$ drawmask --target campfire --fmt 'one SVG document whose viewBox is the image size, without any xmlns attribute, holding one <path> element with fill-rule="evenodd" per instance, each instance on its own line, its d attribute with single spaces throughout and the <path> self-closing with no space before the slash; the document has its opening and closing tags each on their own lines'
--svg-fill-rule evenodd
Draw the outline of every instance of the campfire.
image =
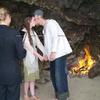
<svg viewBox="0 0 100 100">
<path fill-rule="evenodd" d="M 77 58 L 77 63 L 76 63 L 72 66 L 71 67 L 69 71 L 69 74 L 75 76 L 87 76 L 89 72 L 89 71 L 94 65 L 96 61 L 95 60 L 92 56 L 91 56 L 89 47 L 90 46 L 86 45 L 83 51 L 84 52 L 83 55 Z"/>
</svg>

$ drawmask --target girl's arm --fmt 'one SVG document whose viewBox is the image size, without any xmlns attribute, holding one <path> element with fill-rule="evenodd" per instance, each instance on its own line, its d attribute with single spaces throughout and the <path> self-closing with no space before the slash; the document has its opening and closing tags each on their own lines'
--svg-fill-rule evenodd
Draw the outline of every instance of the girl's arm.
<svg viewBox="0 0 100 100">
<path fill-rule="evenodd" d="M 38 52 L 34 51 L 33 50 L 33 54 L 39 58 L 41 62 L 42 60 L 43 62 L 44 57 L 43 59 L 43 55 L 42 57 Z"/>
<path fill-rule="evenodd" d="M 43 54 L 45 53 L 45 49 L 38 36 L 34 30 L 34 33 L 36 37 L 36 44 L 39 49 L 40 49 Z"/>
<path fill-rule="evenodd" d="M 25 48 L 30 51 L 33 55 L 37 57 L 42 61 L 43 61 L 43 58 L 37 51 L 36 52 L 30 44 L 28 40 L 28 39 L 27 35 L 24 43 L 24 48 Z"/>
</svg>

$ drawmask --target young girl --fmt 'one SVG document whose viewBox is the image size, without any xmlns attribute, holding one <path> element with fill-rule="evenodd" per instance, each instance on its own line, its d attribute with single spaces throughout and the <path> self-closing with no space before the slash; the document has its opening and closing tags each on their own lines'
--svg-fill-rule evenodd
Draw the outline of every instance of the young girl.
<svg viewBox="0 0 100 100">
<path fill-rule="evenodd" d="M 35 90 L 34 88 L 35 84 L 35 80 L 39 79 L 39 72 L 38 63 L 38 59 L 39 57 L 40 61 L 43 61 L 43 57 L 38 53 L 37 54 L 36 46 L 43 52 L 44 52 L 44 48 L 37 35 L 35 31 L 31 29 L 33 28 L 32 27 L 36 26 L 35 25 L 35 22 L 33 17 L 28 17 L 25 19 L 24 28 L 21 30 L 25 32 L 23 39 L 24 48 L 26 49 L 27 53 L 26 58 L 24 60 L 24 82 L 25 80 L 24 85 L 24 99 L 26 100 L 30 100 L 28 95 L 28 91 L 29 89 L 32 97 L 32 100 L 39 100 L 38 97 L 35 96 Z"/>
</svg>

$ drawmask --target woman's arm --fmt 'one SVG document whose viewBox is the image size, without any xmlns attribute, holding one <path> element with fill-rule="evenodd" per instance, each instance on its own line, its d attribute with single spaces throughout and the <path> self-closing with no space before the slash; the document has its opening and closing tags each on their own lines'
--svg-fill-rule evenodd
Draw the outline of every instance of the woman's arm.
<svg viewBox="0 0 100 100">
<path fill-rule="evenodd" d="M 39 49 L 40 49 L 43 54 L 45 54 L 45 49 L 38 36 L 34 30 L 34 33 L 36 37 L 36 44 Z"/>
<path fill-rule="evenodd" d="M 41 56 L 38 52 L 34 51 L 33 50 L 33 54 L 39 58 L 41 62 L 42 61 L 44 60 L 43 56 Z"/>
<path fill-rule="evenodd" d="M 28 36 L 26 36 L 26 38 L 24 42 L 24 48 L 25 48 L 31 52 L 31 54 L 32 54 L 37 57 L 42 61 L 43 61 L 43 58 L 37 51 L 36 52 L 30 44 L 28 38 Z"/>
</svg>

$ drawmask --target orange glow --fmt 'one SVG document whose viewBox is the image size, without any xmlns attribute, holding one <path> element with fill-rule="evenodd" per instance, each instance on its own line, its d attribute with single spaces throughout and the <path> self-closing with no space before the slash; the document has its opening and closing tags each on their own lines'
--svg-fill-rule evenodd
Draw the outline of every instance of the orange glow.
<svg viewBox="0 0 100 100">
<path fill-rule="evenodd" d="M 84 57 L 78 57 L 78 63 L 74 66 L 73 66 L 69 72 L 71 73 L 69 74 L 78 75 L 88 75 L 89 70 L 92 68 L 95 63 L 95 61 L 92 57 L 89 50 L 89 46 L 86 46 L 84 49 L 85 54 Z"/>
</svg>

